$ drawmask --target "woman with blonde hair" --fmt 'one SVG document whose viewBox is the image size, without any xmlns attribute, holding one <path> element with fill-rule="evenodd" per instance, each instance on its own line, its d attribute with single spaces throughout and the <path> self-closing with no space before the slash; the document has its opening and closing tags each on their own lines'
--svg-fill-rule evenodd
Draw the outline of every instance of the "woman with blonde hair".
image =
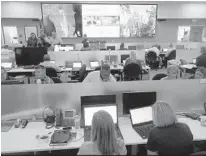
<svg viewBox="0 0 206 156">
<path fill-rule="evenodd" d="M 193 136 L 188 125 L 187 125 L 183 123 L 178 123 L 176 116 L 169 104 L 168 104 L 164 102 L 156 102 L 152 107 L 153 122 L 155 126 L 150 132 L 147 144 L 148 155 L 152 155 L 167 156 L 189 156 L 193 151 Z"/>
<path fill-rule="evenodd" d="M 123 140 L 120 139 L 116 137 L 115 125 L 111 116 L 108 112 L 102 110 L 97 112 L 96 112 L 93 117 L 92 124 L 92 141 L 86 142 L 83 144 L 79 150 L 78 155 L 126 155 L 127 153 L 125 145 L 123 141 Z"/>
</svg>

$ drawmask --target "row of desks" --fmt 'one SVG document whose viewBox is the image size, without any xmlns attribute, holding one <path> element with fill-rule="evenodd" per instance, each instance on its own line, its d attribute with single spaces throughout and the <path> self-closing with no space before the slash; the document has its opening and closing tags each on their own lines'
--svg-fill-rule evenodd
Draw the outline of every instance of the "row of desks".
<svg viewBox="0 0 206 156">
<path fill-rule="evenodd" d="M 77 137 L 70 141 L 67 145 L 61 146 L 49 146 L 50 138 L 44 140 L 40 140 L 36 138 L 37 135 L 46 134 L 53 132 L 55 128 L 50 129 L 46 129 L 45 127 L 45 123 L 43 122 L 29 122 L 26 128 L 25 129 L 17 128 L 12 127 L 8 132 L 1 132 L 1 137 L 2 137 L 1 141 L 2 145 L 1 146 L 1 150 L 2 154 L 14 153 L 25 152 L 30 152 L 47 151 L 71 149 L 77 149 L 81 147 L 81 146 L 84 142 L 84 130 L 82 129 L 77 129 Z M 118 121 L 120 130 L 122 134 L 124 141 L 126 145 L 131 145 L 135 146 L 139 144 L 145 144 L 147 143 L 147 139 L 142 139 L 135 131 L 132 127 L 130 118 L 127 116 L 123 116 L 125 117 L 119 117 Z M 199 121 L 190 119 L 185 117 L 179 117 L 178 120 L 179 122 L 186 123 L 190 128 L 193 135 L 194 141 L 206 140 L 206 127 L 202 127 L 200 122 Z M 51 133 L 50 136 L 52 135 Z"/>
</svg>

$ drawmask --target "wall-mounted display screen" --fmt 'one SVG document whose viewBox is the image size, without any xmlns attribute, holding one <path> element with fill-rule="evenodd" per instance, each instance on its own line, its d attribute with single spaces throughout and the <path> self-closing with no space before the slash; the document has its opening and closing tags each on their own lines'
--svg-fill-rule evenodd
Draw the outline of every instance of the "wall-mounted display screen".
<svg viewBox="0 0 206 156">
<path fill-rule="evenodd" d="M 121 5 L 89 4 L 42 4 L 43 17 L 43 21 L 44 29 L 47 35 L 51 35 L 52 31 L 56 30 L 57 34 L 62 37 L 82 37 L 83 35 L 87 35 L 87 37 L 117 37 L 115 38 L 124 37 L 151 37 L 155 35 L 156 17 L 157 9 L 157 5 Z"/>
</svg>

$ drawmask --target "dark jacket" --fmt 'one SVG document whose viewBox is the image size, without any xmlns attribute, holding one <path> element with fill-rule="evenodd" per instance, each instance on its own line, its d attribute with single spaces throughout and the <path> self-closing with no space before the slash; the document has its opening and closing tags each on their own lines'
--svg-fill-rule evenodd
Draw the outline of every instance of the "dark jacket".
<svg viewBox="0 0 206 156">
<path fill-rule="evenodd" d="M 196 60 L 196 66 L 201 67 L 205 67 L 206 69 L 206 53 L 203 53 L 203 54 L 197 57 Z"/>
<path fill-rule="evenodd" d="M 30 37 L 28 38 L 27 47 L 37 47 L 38 38 L 37 40 L 37 38 L 33 39 Z"/>
</svg>

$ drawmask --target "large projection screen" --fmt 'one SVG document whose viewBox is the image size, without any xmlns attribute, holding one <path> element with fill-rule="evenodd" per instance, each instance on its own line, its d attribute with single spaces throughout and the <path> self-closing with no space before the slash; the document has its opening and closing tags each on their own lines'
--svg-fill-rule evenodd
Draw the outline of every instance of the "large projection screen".
<svg viewBox="0 0 206 156">
<path fill-rule="evenodd" d="M 156 19 L 157 9 L 157 5 L 126 5 L 112 4 L 108 5 L 104 4 L 54 4 L 42 4 L 42 9 L 44 30 L 47 36 L 51 36 L 51 31 L 56 31 L 58 36 L 63 37 L 70 37 L 68 38 L 77 37 L 81 37 L 84 35 L 91 38 L 121 38 L 144 37 L 152 37 L 155 35 Z"/>
</svg>

